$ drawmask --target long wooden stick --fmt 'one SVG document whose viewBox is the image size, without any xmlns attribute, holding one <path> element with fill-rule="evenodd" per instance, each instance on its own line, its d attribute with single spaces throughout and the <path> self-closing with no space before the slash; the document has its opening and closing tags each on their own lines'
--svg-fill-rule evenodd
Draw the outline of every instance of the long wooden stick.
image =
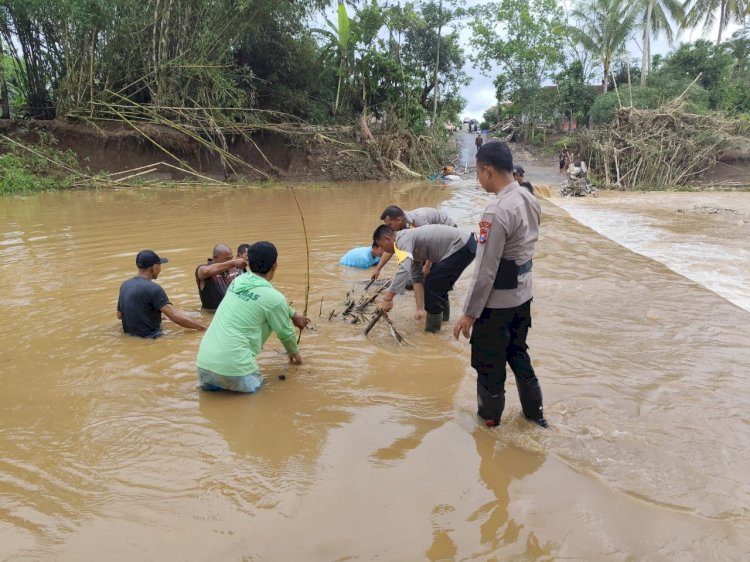
<svg viewBox="0 0 750 562">
<path fill-rule="evenodd" d="M 290 186 L 289 188 L 292 194 L 298 210 L 301 219 L 305 241 L 306 251 L 306 271 L 305 294 L 305 300 L 303 317 L 307 318 L 310 284 L 310 258 L 309 241 L 304 216 L 295 193 L 294 188 Z M 297 342 L 298 344 L 301 338 L 302 329 L 300 331 Z"/>
</svg>

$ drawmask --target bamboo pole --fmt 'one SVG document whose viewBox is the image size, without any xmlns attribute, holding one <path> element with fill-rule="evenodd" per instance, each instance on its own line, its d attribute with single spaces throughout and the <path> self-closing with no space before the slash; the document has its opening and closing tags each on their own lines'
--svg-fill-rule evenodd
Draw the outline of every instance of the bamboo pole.
<svg viewBox="0 0 750 562">
<path fill-rule="evenodd" d="M 292 194 L 300 216 L 305 240 L 306 256 L 306 271 L 305 290 L 304 311 L 303 316 L 307 319 L 310 285 L 310 255 L 309 242 L 304 215 L 299 204 L 299 202 L 293 187 L 289 187 Z M 301 328 L 297 341 L 298 344 L 301 338 L 302 330 Z"/>
</svg>

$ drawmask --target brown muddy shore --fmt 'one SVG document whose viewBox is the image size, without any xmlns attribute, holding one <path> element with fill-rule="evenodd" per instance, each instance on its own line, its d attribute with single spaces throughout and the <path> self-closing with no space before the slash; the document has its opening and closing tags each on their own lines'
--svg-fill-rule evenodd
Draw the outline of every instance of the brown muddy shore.
<svg viewBox="0 0 750 562">
<path fill-rule="evenodd" d="M 315 127 L 303 124 L 270 125 L 249 135 L 222 135 L 209 140 L 225 151 L 224 155 L 208 148 L 207 144 L 167 126 L 143 123 L 129 125 L 109 122 L 90 123 L 80 120 L 59 119 L 51 121 L 16 121 L 0 120 L 0 133 L 25 144 L 51 142 L 56 149 L 74 151 L 82 165 L 90 174 L 107 173 L 113 174 L 146 167 L 156 171 L 138 176 L 144 180 L 182 180 L 190 176 L 170 166 L 189 168 L 208 178 L 224 181 L 338 181 L 346 179 L 377 180 L 387 177 L 373 148 L 363 141 L 359 129 L 355 127 Z M 409 147 L 396 147 L 394 156 L 402 160 Z M 207 137 L 196 130 L 196 137 Z"/>
</svg>

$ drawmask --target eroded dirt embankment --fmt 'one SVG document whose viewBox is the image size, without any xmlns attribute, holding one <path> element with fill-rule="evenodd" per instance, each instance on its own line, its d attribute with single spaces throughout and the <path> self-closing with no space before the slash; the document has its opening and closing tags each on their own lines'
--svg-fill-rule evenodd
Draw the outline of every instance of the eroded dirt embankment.
<svg viewBox="0 0 750 562">
<path fill-rule="evenodd" d="M 217 180 L 299 180 L 325 181 L 347 179 L 380 179 L 384 177 L 383 169 L 371 147 L 362 142 L 355 128 L 340 127 L 326 129 L 291 124 L 259 130 L 249 135 L 225 135 L 210 138 L 205 135 L 183 133 L 166 126 L 147 124 L 124 125 L 98 122 L 94 125 L 83 121 L 56 120 L 52 121 L 0 121 L 0 132 L 22 143 L 32 145 L 52 139 L 55 147 L 61 150 L 72 150 L 91 175 L 102 172 L 117 173 L 133 170 L 140 174 L 145 170 L 154 170 L 138 176 L 144 179 L 167 179 L 182 180 L 191 175 L 184 171 L 191 170 Z M 208 147 L 212 141 L 220 150 Z"/>
</svg>

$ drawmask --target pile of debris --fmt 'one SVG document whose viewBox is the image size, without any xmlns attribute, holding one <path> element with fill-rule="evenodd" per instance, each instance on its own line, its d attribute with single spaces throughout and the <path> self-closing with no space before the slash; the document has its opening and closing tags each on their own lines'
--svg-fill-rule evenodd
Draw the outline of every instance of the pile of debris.
<svg viewBox="0 0 750 562">
<path fill-rule="evenodd" d="M 488 134 L 505 142 L 511 142 L 519 125 L 515 118 L 510 118 L 492 125 L 489 129 Z"/>
<path fill-rule="evenodd" d="M 364 287 L 364 293 L 357 298 L 352 291 L 347 292 L 345 301 L 341 313 L 332 308 L 328 317 L 329 322 L 338 317 L 352 324 L 367 324 L 363 334 L 368 335 L 379 320 L 384 319 L 387 324 L 392 337 L 399 343 L 406 343 L 406 341 L 398 331 L 393 323 L 385 312 L 381 308 L 376 306 L 375 301 L 380 294 L 390 286 L 390 280 L 384 283 L 371 295 L 367 293 L 367 289 L 373 284 L 373 280 Z M 321 316 L 322 314 L 322 300 L 321 302 Z"/>
<path fill-rule="evenodd" d="M 582 132 L 580 136 L 581 155 L 589 164 L 589 168 L 607 185 L 625 188 L 685 185 L 713 168 L 721 157 L 730 150 L 749 151 L 750 141 L 741 122 L 716 113 L 702 115 L 686 112 L 683 102 L 676 100 L 655 109 L 620 108 L 611 126 Z"/>
</svg>

